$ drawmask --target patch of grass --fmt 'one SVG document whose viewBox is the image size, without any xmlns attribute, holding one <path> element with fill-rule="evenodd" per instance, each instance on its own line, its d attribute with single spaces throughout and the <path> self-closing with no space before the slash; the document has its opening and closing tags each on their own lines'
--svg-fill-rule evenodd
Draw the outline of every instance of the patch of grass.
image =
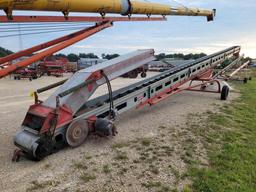
<svg viewBox="0 0 256 192">
<path fill-rule="evenodd" d="M 84 158 L 87 160 L 92 159 L 92 156 L 87 154 L 83 156 L 85 157 Z"/>
<path fill-rule="evenodd" d="M 83 172 L 80 176 L 79 178 L 84 182 L 86 183 L 92 181 L 90 180 L 95 180 L 96 178 L 96 176 L 94 175 L 88 174 L 90 173 Z"/>
<path fill-rule="evenodd" d="M 158 127 L 160 128 L 158 129 L 166 129 L 167 127 L 163 125 L 162 125 Z"/>
<path fill-rule="evenodd" d="M 160 173 L 159 168 L 157 166 L 151 165 L 149 167 L 149 171 L 154 174 L 157 175 Z"/>
<path fill-rule="evenodd" d="M 43 166 L 45 169 L 48 169 L 52 166 L 48 163 Z"/>
<path fill-rule="evenodd" d="M 158 182 L 153 181 L 149 181 L 145 183 L 142 183 L 141 185 L 146 188 L 150 191 L 165 192 L 173 192 L 173 189 L 172 189 L 168 186 L 163 185 L 161 182 L 157 181 Z"/>
<path fill-rule="evenodd" d="M 167 156 L 171 156 L 174 150 L 174 149 L 173 145 L 172 147 L 164 145 L 162 146 L 161 147 L 161 148 Z"/>
<path fill-rule="evenodd" d="M 117 167 L 119 167 L 120 166 L 118 162 L 111 162 L 111 165 Z"/>
<path fill-rule="evenodd" d="M 133 160 L 134 165 L 135 164 L 138 164 L 142 162 L 138 159 L 137 159 Z"/>
<path fill-rule="evenodd" d="M 180 181 L 181 177 L 180 172 L 175 168 L 171 165 L 168 166 L 172 174 L 175 176 L 176 180 L 176 184 Z"/>
<path fill-rule="evenodd" d="M 173 188 L 172 190 L 169 186 L 161 186 L 159 190 L 158 188 L 158 192 L 173 192 Z"/>
<path fill-rule="evenodd" d="M 154 188 L 158 188 L 162 186 L 162 183 L 160 182 L 149 181 L 146 183 L 142 183 L 141 185 L 146 188 L 150 190 L 150 189 Z"/>
<path fill-rule="evenodd" d="M 183 190 L 183 192 L 191 192 L 192 191 L 190 187 L 189 186 L 185 186 Z"/>
<path fill-rule="evenodd" d="M 123 175 L 128 172 L 128 168 L 121 168 L 121 169 L 118 173 L 121 175 Z"/>
<path fill-rule="evenodd" d="M 112 148 L 115 149 L 120 149 L 125 147 L 129 147 L 130 145 L 130 143 L 128 142 L 119 142 L 121 143 L 116 143 L 112 145 Z"/>
<path fill-rule="evenodd" d="M 111 172 L 111 169 L 109 165 L 104 165 L 103 168 L 103 173 L 108 174 Z"/>
<path fill-rule="evenodd" d="M 53 186 L 54 187 L 58 185 L 60 183 L 56 181 L 49 181 L 51 180 L 47 181 L 39 182 L 36 180 L 35 180 L 31 182 L 31 186 L 29 188 L 28 187 L 26 191 L 29 192 L 31 191 L 42 190 L 50 186 Z"/>
<path fill-rule="evenodd" d="M 193 180 L 193 187 L 194 191 L 215 192 L 215 191 L 222 192 L 256 192 L 256 117 L 256 81 L 254 80 L 245 85 L 241 85 L 239 88 L 241 93 L 241 97 L 229 106 L 225 106 L 219 114 L 208 114 L 207 124 L 211 125 L 210 127 L 206 126 L 200 126 L 200 129 L 209 129 L 205 132 L 206 142 L 210 166 L 206 168 L 199 168 L 199 166 L 191 166 L 189 173 Z M 219 141 L 216 145 L 215 141 Z"/>
<path fill-rule="evenodd" d="M 88 169 L 87 165 L 84 164 L 86 163 L 81 162 L 77 162 L 73 164 L 73 167 L 79 170 L 87 170 Z"/>
<path fill-rule="evenodd" d="M 115 157 L 113 158 L 116 160 L 123 161 L 128 160 L 128 157 L 126 152 L 121 151 L 117 151 L 117 153 Z"/>
<path fill-rule="evenodd" d="M 141 142 L 142 145 L 147 147 L 150 146 L 150 145 L 152 141 L 150 138 L 143 138 L 142 137 Z"/>
</svg>

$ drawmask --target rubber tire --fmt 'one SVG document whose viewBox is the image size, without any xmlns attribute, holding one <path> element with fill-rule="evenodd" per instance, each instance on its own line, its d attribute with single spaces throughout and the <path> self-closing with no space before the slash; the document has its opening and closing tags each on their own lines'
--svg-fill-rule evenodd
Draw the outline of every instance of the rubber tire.
<svg viewBox="0 0 256 192">
<path fill-rule="evenodd" d="M 221 100 L 227 100 L 229 93 L 229 87 L 226 85 L 224 85 L 221 92 Z"/>
<path fill-rule="evenodd" d="M 146 78 L 147 77 L 147 73 L 146 72 L 142 72 L 141 75 L 142 78 Z"/>
<path fill-rule="evenodd" d="M 37 79 L 38 78 L 36 74 L 35 76 L 31 77 L 34 79 Z"/>
<path fill-rule="evenodd" d="M 69 146 L 74 148 L 78 147 L 83 144 L 89 134 L 89 130 L 88 123 L 86 120 L 77 120 L 79 121 L 75 121 L 70 124 L 66 132 L 66 141 Z M 70 133 L 73 136 L 77 136 L 75 135 L 74 135 L 76 131 L 80 132 L 81 136 L 76 140 L 75 140 L 76 138 L 69 137 Z M 73 132 L 74 134 L 72 134 Z"/>
</svg>

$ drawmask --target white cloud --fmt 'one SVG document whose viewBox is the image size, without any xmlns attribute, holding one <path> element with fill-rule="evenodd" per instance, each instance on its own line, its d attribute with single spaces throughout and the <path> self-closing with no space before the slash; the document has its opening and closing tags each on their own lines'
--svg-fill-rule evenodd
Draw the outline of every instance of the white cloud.
<svg viewBox="0 0 256 192">
<path fill-rule="evenodd" d="M 67 53 L 73 52 L 77 53 L 82 52 L 95 52 L 96 54 L 107 53 L 124 53 L 138 49 L 153 48 L 158 52 L 171 52 L 196 53 L 205 52 L 209 54 L 226 48 L 235 45 L 241 45 L 244 53 L 249 56 L 256 57 L 256 26 L 253 24 L 256 17 L 256 7 L 255 0 L 248 0 L 244 1 L 236 0 L 231 1 L 225 0 L 175 0 L 187 6 L 207 8 L 217 8 L 217 18 L 215 22 L 210 23 L 206 23 L 204 19 L 188 17 L 169 17 L 167 22 L 138 22 L 115 23 L 114 27 L 99 33 L 62 51 L 62 52 Z M 23 37 L 23 47 L 26 48 L 60 36 L 66 33 L 60 33 L 58 34 L 51 34 L 47 35 Z M 0 41 L 0 46 L 16 51 L 19 50 L 18 38 L 8 38 Z M 28 15 L 33 14 L 48 14 L 39 12 L 25 12 L 15 12 L 15 14 L 24 14 Z M 149 0 L 151 1 L 175 4 L 174 0 Z M 49 13 L 52 15 L 61 15 L 61 13 Z"/>
</svg>

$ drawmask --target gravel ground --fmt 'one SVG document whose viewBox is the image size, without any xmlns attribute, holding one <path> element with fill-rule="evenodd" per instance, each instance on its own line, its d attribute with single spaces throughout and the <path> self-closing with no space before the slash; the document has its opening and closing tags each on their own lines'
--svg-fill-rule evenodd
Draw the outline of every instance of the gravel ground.
<svg viewBox="0 0 256 192">
<path fill-rule="evenodd" d="M 119 134 L 114 138 L 97 138 L 91 135 L 81 147 L 74 149 L 67 148 L 57 153 L 50 156 L 39 162 L 34 162 L 24 159 L 17 163 L 11 163 L 12 154 L 15 147 L 12 142 L 13 137 L 18 130 L 28 108 L 33 102 L 33 98 L 29 97 L 29 92 L 37 88 L 53 83 L 62 79 L 53 77 L 43 77 L 39 79 L 31 82 L 27 80 L 15 81 L 8 78 L 0 80 L 0 191 L 8 192 L 23 191 L 133 191 L 167 191 L 176 190 L 180 191 L 191 182 L 185 177 L 180 178 L 182 174 L 186 172 L 186 159 L 184 159 L 184 148 L 188 143 L 189 140 L 196 140 L 185 125 L 190 114 L 200 114 L 209 111 L 215 111 L 221 105 L 230 101 L 223 102 L 219 100 L 220 95 L 206 93 L 184 92 L 170 97 L 157 105 L 138 110 L 132 110 L 121 115 L 117 123 Z M 126 79 L 120 78 L 113 81 L 112 85 L 114 90 L 142 79 Z M 207 165 L 207 158 L 204 150 L 198 142 L 198 155 L 204 158 Z M 229 101 L 238 97 L 238 93 L 231 93 Z M 95 95 L 98 95 L 106 91 L 106 87 L 102 87 Z M 51 92 L 40 95 L 41 100 L 47 98 Z M 150 77 L 156 73 L 150 73 Z"/>
</svg>

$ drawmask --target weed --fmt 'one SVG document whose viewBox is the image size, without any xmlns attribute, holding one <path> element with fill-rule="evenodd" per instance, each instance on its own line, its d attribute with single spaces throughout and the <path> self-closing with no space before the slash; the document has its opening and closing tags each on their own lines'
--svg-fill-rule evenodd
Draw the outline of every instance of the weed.
<svg viewBox="0 0 256 192">
<path fill-rule="evenodd" d="M 158 129 L 166 129 L 167 127 L 163 125 L 162 125 L 158 127 L 160 128 Z"/>
<path fill-rule="evenodd" d="M 52 166 L 48 163 L 43 166 L 45 169 L 48 169 Z"/>
<path fill-rule="evenodd" d="M 153 165 L 150 165 L 149 170 L 150 172 L 156 175 L 158 175 L 160 173 L 159 168 Z"/>
<path fill-rule="evenodd" d="M 52 186 L 54 187 L 58 185 L 60 183 L 56 181 L 49 181 L 51 180 L 47 181 L 39 182 L 36 180 L 35 180 L 31 182 L 32 186 L 31 186 L 25 191 L 29 192 L 32 191 L 41 190 L 45 189 L 47 187 Z"/>
<path fill-rule="evenodd" d="M 148 181 L 147 183 L 142 183 L 141 185 L 149 190 L 153 188 L 158 188 L 162 186 L 161 182 Z"/>
<path fill-rule="evenodd" d="M 130 143 L 128 142 L 122 142 L 114 144 L 112 146 L 113 149 L 120 149 L 125 147 L 129 147 L 130 145 Z"/>
<path fill-rule="evenodd" d="M 120 175 L 123 175 L 128 172 L 128 169 L 126 168 L 122 168 L 119 172 Z"/>
<path fill-rule="evenodd" d="M 128 160 L 128 157 L 126 152 L 118 151 L 115 157 L 113 158 L 116 160 L 122 161 L 127 160 Z"/>
<path fill-rule="evenodd" d="M 136 159 L 132 161 L 134 162 L 133 163 L 137 164 L 141 163 L 141 161 L 137 159 Z"/>
<path fill-rule="evenodd" d="M 144 138 L 141 140 L 141 144 L 144 146 L 150 146 L 150 145 L 152 141 L 150 138 Z"/>
<path fill-rule="evenodd" d="M 191 192 L 191 190 L 189 186 L 185 186 L 183 190 L 183 192 Z"/>
<path fill-rule="evenodd" d="M 83 157 L 87 160 L 92 159 L 92 156 L 88 155 L 86 155 Z"/>
<path fill-rule="evenodd" d="M 176 180 L 179 180 L 181 177 L 179 171 L 171 165 L 168 166 L 172 173 L 176 178 Z"/>
<path fill-rule="evenodd" d="M 89 168 L 82 162 L 77 162 L 73 164 L 73 167 L 79 170 L 82 170 L 80 169 L 85 170 L 86 170 Z"/>
<path fill-rule="evenodd" d="M 95 175 L 91 175 L 85 172 L 84 172 L 80 175 L 80 179 L 84 182 L 86 183 L 92 181 L 90 180 L 95 180 L 96 178 L 96 176 Z"/>
<path fill-rule="evenodd" d="M 109 174 L 111 171 L 110 166 L 108 165 L 104 165 L 103 167 L 103 171 L 105 174 Z"/>
</svg>

